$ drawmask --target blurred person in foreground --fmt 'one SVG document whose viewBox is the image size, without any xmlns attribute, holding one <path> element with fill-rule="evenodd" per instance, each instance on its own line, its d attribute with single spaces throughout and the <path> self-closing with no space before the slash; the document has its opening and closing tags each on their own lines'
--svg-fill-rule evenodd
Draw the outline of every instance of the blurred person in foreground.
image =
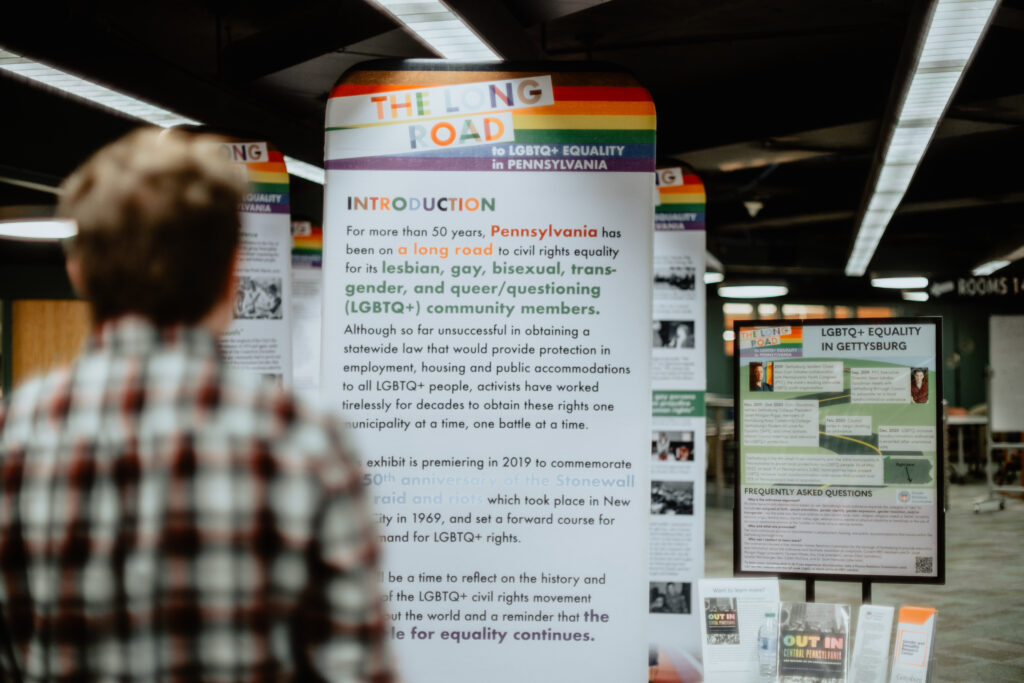
<svg viewBox="0 0 1024 683">
<path fill-rule="evenodd" d="M 376 589 L 376 541 L 362 493 L 360 465 L 344 444 L 338 426 L 253 375 L 227 368 L 218 353 L 217 336 L 231 325 L 239 234 L 238 207 L 246 182 L 211 137 L 144 128 L 100 150 L 64 183 L 58 213 L 77 221 L 79 232 L 67 254 L 71 283 L 90 305 L 94 326 L 80 356 L 67 368 L 31 381 L 15 390 L 0 417 L 0 656 L 3 680 L 176 681 L 392 681 L 384 639 L 386 625 Z"/>
</svg>

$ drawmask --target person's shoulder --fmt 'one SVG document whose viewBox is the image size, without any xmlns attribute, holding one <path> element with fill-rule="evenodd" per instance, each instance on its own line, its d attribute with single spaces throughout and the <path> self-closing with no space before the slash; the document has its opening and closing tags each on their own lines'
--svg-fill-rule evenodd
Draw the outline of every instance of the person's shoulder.
<svg viewBox="0 0 1024 683">
<path fill-rule="evenodd" d="M 231 410 L 239 412 L 238 425 L 245 424 L 250 435 L 267 444 L 272 450 L 275 457 L 293 465 L 303 464 L 314 467 L 356 466 L 357 461 L 353 455 L 341 420 L 319 403 L 281 387 L 277 381 L 247 372 L 227 369 L 224 375 L 225 392 L 230 394 Z"/>
</svg>

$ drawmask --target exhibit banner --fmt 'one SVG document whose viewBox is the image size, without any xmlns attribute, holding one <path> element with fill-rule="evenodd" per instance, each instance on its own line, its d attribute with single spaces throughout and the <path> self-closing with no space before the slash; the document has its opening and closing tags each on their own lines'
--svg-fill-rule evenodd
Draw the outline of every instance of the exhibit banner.
<svg viewBox="0 0 1024 683">
<path fill-rule="evenodd" d="M 944 576 L 944 544 L 941 375 L 939 371 L 941 323 L 939 318 L 892 318 L 790 321 L 742 321 L 735 323 L 735 394 L 739 456 L 734 529 L 736 571 L 746 574 L 770 573 L 786 577 L 942 583 Z"/>
<path fill-rule="evenodd" d="M 319 400 L 321 318 L 322 298 L 322 229 L 308 221 L 293 221 L 292 226 L 292 269 L 291 273 L 293 388 L 295 392 L 311 400 Z"/>
<path fill-rule="evenodd" d="M 651 425 L 649 342 L 655 116 L 651 97 L 630 75 L 596 65 L 482 65 L 417 61 L 365 64 L 346 74 L 332 92 L 327 106 L 322 393 L 331 405 L 344 413 L 363 461 L 384 549 L 382 588 L 404 680 L 516 683 L 527 680 L 643 681 L 647 656 L 647 533 L 650 462 L 645 451 Z"/>
<path fill-rule="evenodd" d="M 703 576 L 706 449 L 704 397 L 706 389 L 705 340 L 705 286 L 703 281 L 705 254 L 704 210 L 706 198 L 703 184 L 696 175 L 679 167 L 657 169 L 652 286 L 652 394 L 650 560 L 650 625 L 653 674 L 657 669 L 660 682 L 692 679 L 691 671 L 700 671 L 701 646 L 698 610 L 694 607 L 696 583 Z M 662 675 L 668 662 L 679 676 L 674 679 Z"/>
<path fill-rule="evenodd" d="M 292 384 L 291 327 L 291 224 L 288 174 L 282 154 L 266 142 L 231 141 L 222 145 L 225 153 L 244 170 L 249 187 L 241 205 L 241 231 L 232 324 L 219 341 L 226 364 L 258 373 L 289 388 Z"/>
</svg>

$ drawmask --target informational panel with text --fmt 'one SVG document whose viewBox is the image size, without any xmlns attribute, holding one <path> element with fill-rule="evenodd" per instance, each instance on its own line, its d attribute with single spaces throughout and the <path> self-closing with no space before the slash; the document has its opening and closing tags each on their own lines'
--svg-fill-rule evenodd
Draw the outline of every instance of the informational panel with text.
<svg viewBox="0 0 1024 683">
<path fill-rule="evenodd" d="M 332 92 L 327 111 L 322 394 L 346 416 L 364 462 L 385 554 L 381 579 L 395 648 L 406 681 L 645 681 L 647 656 L 647 514 L 649 499 L 651 260 L 655 116 L 651 96 L 628 75 L 585 67 L 578 71 L 430 62 L 368 65 L 346 74 Z"/>
<path fill-rule="evenodd" d="M 940 583 L 944 580 L 943 453 L 941 419 L 942 386 L 936 362 L 940 359 L 941 321 L 937 318 L 792 321 L 748 321 L 735 323 L 737 441 L 739 453 L 735 516 L 736 570 L 740 573 L 769 573 L 789 577 Z"/>
<path fill-rule="evenodd" d="M 292 226 L 292 332 L 293 388 L 296 393 L 319 401 L 322 291 L 322 229 L 307 221 L 293 221 Z"/>
<path fill-rule="evenodd" d="M 227 365 L 258 373 L 287 387 L 292 384 L 291 327 L 291 252 L 292 248 L 289 179 L 282 154 L 265 142 L 233 142 L 223 144 L 225 151 L 233 161 L 244 167 L 249 189 L 241 205 L 241 231 L 232 324 L 219 342 Z"/>
<path fill-rule="evenodd" d="M 695 607 L 697 583 L 703 576 L 706 449 L 705 409 L 706 363 L 705 282 L 705 189 L 698 176 L 679 167 L 658 168 L 652 285 L 652 433 L 651 437 L 652 489 L 650 528 L 650 628 L 652 653 L 651 676 L 669 664 L 685 680 L 695 680 L 701 657 L 699 610 Z"/>
</svg>

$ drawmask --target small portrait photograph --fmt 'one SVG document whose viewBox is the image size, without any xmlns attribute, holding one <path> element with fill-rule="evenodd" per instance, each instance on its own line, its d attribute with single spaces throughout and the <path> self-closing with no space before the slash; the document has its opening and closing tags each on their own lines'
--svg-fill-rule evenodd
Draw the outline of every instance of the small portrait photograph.
<svg viewBox="0 0 1024 683">
<path fill-rule="evenodd" d="M 690 431 L 657 431 L 652 433 L 652 456 L 654 460 L 671 462 L 692 461 L 694 457 L 694 433 Z"/>
<path fill-rule="evenodd" d="M 773 362 L 751 362 L 749 365 L 749 391 L 756 392 L 769 392 L 773 391 L 772 377 L 773 367 Z"/>
<path fill-rule="evenodd" d="M 911 369 L 910 378 L 910 386 L 911 398 L 913 403 L 928 403 L 928 369 L 924 367 L 915 367 Z"/>
<path fill-rule="evenodd" d="M 240 276 L 237 280 L 234 307 L 234 319 L 283 319 L 283 298 L 282 279 L 278 277 L 256 277 Z"/>
<path fill-rule="evenodd" d="M 651 514 L 660 515 L 693 515 L 694 485 L 693 481 L 651 481 Z"/>
<path fill-rule="evenodd" d="M 654 348 L 672 348 L 693 349 L 695 344 L 694 331 L 694 321 L 681 321 L 666 320 L 654 322 L 652 328 L 652 344 Z"/>
<path fill-rule="evenodd" d="M 649 595 L 649 613 L 686 614 L 690 614 L 690 606 L 691 584 L 679 582 L 650 582 Z"/>
<path fill-rule="evenodd" d="M 691 294 L 695 291 L 696 277 L 696 268 L 690 265 L 685 265 L 677 263 L 656 263 L 653 280 L 654 289 L 674 290 L 678 292 L 684 292 Z"/>
</svg>

